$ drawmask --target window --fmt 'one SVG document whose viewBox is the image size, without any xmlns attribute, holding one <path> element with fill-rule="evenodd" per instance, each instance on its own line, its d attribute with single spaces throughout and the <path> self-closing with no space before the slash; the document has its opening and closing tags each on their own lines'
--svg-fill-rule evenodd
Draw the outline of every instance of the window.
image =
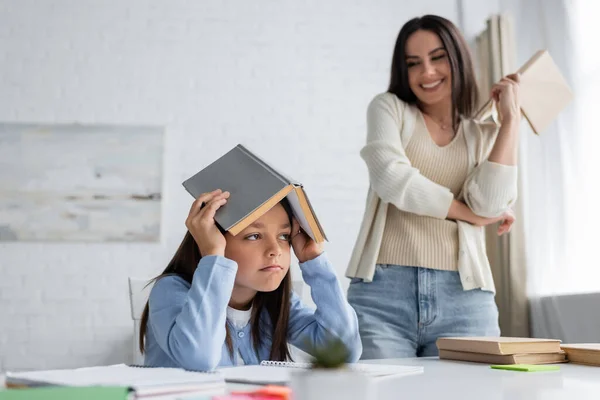
<svg viewBox="0 0 600 400">
<path fill-rule="evenodd" d="M 598 31 L 597 2 L 586 0 L 576 0 L 572 3 L 571 25 L 572 29 L 574 58 L 571 64 L 573 68 L 573 88 L 575 99 L 573 104 L 575 128 L 571 138 L 576 142 L 572 144 L 573 154 L 566 156 L 572 160 L 573 171 L 567 171 L 577 177 L 572 177 L 566 204 L 568 208 L 565 212 L 566 238 L 566 265 L 554 293 L 600 292 L 600 50 L 597 39 Z"/>
</svg>

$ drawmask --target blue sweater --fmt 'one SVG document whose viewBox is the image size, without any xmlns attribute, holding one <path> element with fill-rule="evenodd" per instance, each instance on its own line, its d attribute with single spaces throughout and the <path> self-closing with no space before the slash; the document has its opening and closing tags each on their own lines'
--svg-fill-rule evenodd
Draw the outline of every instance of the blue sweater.
<svg viewBox="0 0 600 400">
<path fill-rule="evenodd" d="M 236 365 L 239 352 L 245 364 L 258 364 L 269 357 L 272 340 L 267 336 L 263 338 L 264 345 L 255 352 L 251 336 L 251 323 L 238 330 L 227 322 L 227 327 L 233 342 L 233 358 L 230 354 L 225 342 L 226 334 L 226 311 L 232 291 L 237 270 L 237 262 L 218 256 L 208 256 L 201 259 L 194 274 L 192 284 L 177 276 L 164 277 L 156 282 L 149 296 L 149 317 L 145 345 L 145 365 L 176 367 L 194 370 L 211 370 L 221 366 Z M 293 293 L 290 303 L 288 343 L 308 353 L 307 343 L 318 346 L 332 336 L 341 338 L 350 350 L 350 362 L 357 362 L 362 352 L 362 347 L 359 335 L 357 315 L 346 300 L 334 271 L 326 255 L 322 254 L 317 258 L 300 264 L 303 279 L 311 287 L 311 295 L 316 307 L 316 311 L 303 305 L 299 296 Z M 271 323 L 265 309 L 261 319 L 265 323 Z"/>
</svg>

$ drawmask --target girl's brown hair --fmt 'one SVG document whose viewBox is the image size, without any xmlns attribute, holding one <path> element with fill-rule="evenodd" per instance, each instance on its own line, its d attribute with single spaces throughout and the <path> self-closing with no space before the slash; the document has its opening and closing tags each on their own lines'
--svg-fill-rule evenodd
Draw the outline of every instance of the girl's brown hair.
<svg viewBox="0 0 600 400">
<path fill-rule="evenodd" d="M 252 315 L 250 320 L 255 351 L 258 351 L 264 340 L 264 336 L 271 336 L 272 342 L 269 359 L 276 361 L 285 361 L 291 359 L 287 341 L 290 304 L 292 285 L 289 270 L 278 288 L 271 292 L 258 292 L 253 300 L 253 306 Z M 188 230 L 173 257 L 163 272 L 158 276 L 150 281 L 149 285 L 167 276 L 179 276 L 191 285 L 194 273 L 202 256 L 194 239 Z M 142 355 L 145 349 L 145 338 L 148 327 L 149 313 L 149 302 L 147 302 L 141 317 L 140 333 L 139 340 Z M 283 199 L 280 203 L 284 208 L 292 226 L 292 211 L 287 199 Z M 226 329 L 226 341 L 230 354 L 233 355 L 233 344 L 228 330 Z M 270 332 L 265 329 L 263 317 L 264 310 L 270 319 Z"/>
</svg>

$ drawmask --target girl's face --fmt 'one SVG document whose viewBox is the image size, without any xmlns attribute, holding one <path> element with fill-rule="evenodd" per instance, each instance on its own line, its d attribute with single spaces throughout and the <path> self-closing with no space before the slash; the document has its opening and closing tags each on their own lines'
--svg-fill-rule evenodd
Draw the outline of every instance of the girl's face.
<svg viewBox="0 0 600 400">
<path fill-rule="evenodd" d="M 438 35 L 430 31 L 422 30 L 418 30 L 411 35 L 406 42 L 406 62 L 408 69 L 408 74 L 409 86 L 420 102 L 427 105 L 433 105 L 442 101 L 446 101 L 451 100 L 452 90 L 452 77 L 451 70 L 447 53 Z"/>
<path fill-rule="evenodd" d="M 234 236 L 228 233 L 226 235 L 225 257 L 237 262 L 238 268 L 233 291 L 237 293 L 243 292 L 250 298 L 258 292 L 269 292 L 278 288 L 289 269 L 291 260 L 290 245 L 291 226 L 288 215 L 281 204 L 278 204 L 241 232 Z"/>
</svg>

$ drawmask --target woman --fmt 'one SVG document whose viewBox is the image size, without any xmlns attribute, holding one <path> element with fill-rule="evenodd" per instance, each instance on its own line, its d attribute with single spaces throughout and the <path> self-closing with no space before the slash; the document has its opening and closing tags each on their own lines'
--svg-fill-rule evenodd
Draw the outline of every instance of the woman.
<svg viewBox="0 0 600 400">
<path fill-rule="evenodd" d="M 510 208 L 516 198 L 518 128 L 520 117 L 518 75 L 509 75 L 493 86 L 492 93 L 500 118 L 500 124 L 483 124 L 472 119 L 477 103 L 477 90 L 471 58 L 464 38 L 451 22 L 438 16 L 429 15 L 408 21 L 400 31 L 393 55 L 390 84 L 387 92 L 376 96 L 369 105 L 367 115 L 367 144 L 360 152 L 369 169 L 370 187 L 364 219 L 346 275 L 352 279 L 347 298 L 357 312 L 363 346 L 363 359 L 437 355 L 436 339 L 445 336 L 499 336 L 498 314 L 494 299 L 494 286 L 485 250 L 484 226 L 499 222 L 498 235 L 510 231 L 514 218 Z"/>
</svg>

